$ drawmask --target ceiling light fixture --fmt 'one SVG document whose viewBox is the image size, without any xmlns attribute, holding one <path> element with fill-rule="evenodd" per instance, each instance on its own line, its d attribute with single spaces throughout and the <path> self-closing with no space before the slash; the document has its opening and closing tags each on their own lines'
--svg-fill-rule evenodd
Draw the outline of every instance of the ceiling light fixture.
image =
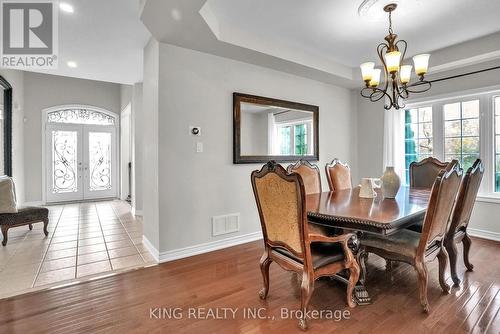
<svg viewBox="0 0 500 334">
<path fill-rule="evenodd" d="M 59 8 L 63 11 L 69 13 L 74 13 L 74 9 L 73 6 L 67 3 L 63 3 L 63 2 L 59 4 Z"/>
<path fill-rule="evenodd" d="M 67 64 L 68 67 L 72 68 L 76 68 L 78 66 L 76 62 L 72 61 L 68 61 Z"/>
<path fill-rule="evenodd" d="M 378 101 L 385 97 L 386 101 L 383 107 L 387 110 L 392 108 L 399 109 L 404 108 L 404 103 L 399 101 L 409 98 L 410 93 L 422 93 L 428 91 L 431 87 L 431 82 L 425 80 L 423 76 L 427 73 L 430 54 L 424 54 L 413 56 L 415 73 L 419 77 L 417 82 L 410 83 L 412 70 L 412 65 L 401 65 L 402 60 L 404 60 L 408 43 L 403 39 L 396 41 L 398 35 L 393 33 L 392 26 L 392 12 L 397 8 L 397 4 L 391 3 L 384 7 L 385 12 L 389 13 L 389 34 L 384 38 L 386 42 L 381 43 L 377 47 L 377 53 L 382 64 L 385 78 L 383 88 L 378 88 L 380 81 L 381 69 L 374 69 L 374 62 L 367 62 L 360 65 L 363 80 L 367 86 L 361 90 L 361 95 L 373 102 Z"/>
</svg>

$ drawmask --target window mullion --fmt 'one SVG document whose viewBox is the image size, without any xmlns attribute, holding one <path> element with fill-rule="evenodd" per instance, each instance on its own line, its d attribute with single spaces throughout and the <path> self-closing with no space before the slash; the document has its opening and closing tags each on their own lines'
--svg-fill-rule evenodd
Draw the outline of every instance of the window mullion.
<svg viewBox="0 0 500 334">
<path fill-rule="evenodd" d="M 445 159 L 444 148 L 444 128 L 443 103 L 437 103 L 432 106 L 433 110 L 433 142 L 434 146 L 433 150 L 434 154 L 432 155 L 442 161 L 446 160 Z"/>
</svg>

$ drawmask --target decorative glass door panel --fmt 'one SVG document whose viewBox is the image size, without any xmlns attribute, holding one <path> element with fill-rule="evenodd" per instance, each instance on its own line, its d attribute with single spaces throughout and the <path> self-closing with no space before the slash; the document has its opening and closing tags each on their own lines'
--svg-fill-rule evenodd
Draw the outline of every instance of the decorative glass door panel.
<svg viewBox="0 0 500 334">
<path fill-rule="evenodd" d="M 74 125 L 72 126 L 56 127 L 48 126 L 46 137 L 46 143 L 49 149 L 45 151 L 48 155 L 47 182 L 48 187 L 47 192 L 47 201 L 51 201 L 78 200 L 83 198 L 83 190 L 81 182 L 82 178 L 81 158 L 81 149 L 80 151 L 82 131 L 81 126 Z"/>
<path fill-rule="evenodd" d="M 46 164 L 47 168 L 46 185 L 46 202 L 58 202 L 116 197 L 118 177 L 116 169 L 116 131 L 114 126 L 62 124 L 48 124 L 46 134 Z"/>
<path fill-rule="evenodd" d="M 85 126 L 85 150 L 84 154 L 85 158 L 84 168 L 85 172 L 84 186 L 85 192 L 85 197 L 90 199 L 95 198 L 111 197 L 116 195 L 116 183 L 117 177 L 114 162 L 116 158 L 116 150 L 114 140 L 115 131 L 114 127 L 92 126 Z"/>
</svg>

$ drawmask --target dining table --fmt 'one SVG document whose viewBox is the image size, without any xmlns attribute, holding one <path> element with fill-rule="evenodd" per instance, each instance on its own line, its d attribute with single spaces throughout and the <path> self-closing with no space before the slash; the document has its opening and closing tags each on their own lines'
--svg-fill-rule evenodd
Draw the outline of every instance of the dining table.
<svg viewBox="0 0 500 334">
<path fill-rule="evenodd" d="M 412 188 L 403 186 L 399 190 L 395 198 L 384 198 L 380 188 L 376 190 L 376 198 L 363 198 L 359 196 L 360 186 L 349 189 L 311 194 L 306 196 L 306 204 L 308 220 L 312 224 L 329 227 L 333 230 L 339 230 L 354 232 L 359 235 L 363 233 L 372 233 L 385 236 L 393 234 L 412 225 L 417 221 L 423 219 L 428 206 L 431 189 L 423 188 Z M 355 298 L 358 304 L 363 305 L 370 304 L 371 300 L 365 286 L 365 281 L 359 281 L 355 289 Z M 333 278 L 346 282 L 346 278 L 341 275 Z"/>
</svg>

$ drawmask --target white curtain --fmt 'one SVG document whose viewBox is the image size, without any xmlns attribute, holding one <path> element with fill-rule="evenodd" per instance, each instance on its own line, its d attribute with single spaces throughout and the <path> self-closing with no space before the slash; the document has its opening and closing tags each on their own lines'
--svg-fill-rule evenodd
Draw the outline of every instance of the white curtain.
<svg viewBox="0 0 500 334">
<path fill-rule="evenodd" d="M 391 109 L 384 112 L 384 140 L 383 159 L 384 169 L 389 166 L 394 167 L 396 172 L 400 177 L 403 185 L 405 181 L 405 144 L 404 129 L 405 112 L 402 108 L 401 110 Z"/>
</svg>

